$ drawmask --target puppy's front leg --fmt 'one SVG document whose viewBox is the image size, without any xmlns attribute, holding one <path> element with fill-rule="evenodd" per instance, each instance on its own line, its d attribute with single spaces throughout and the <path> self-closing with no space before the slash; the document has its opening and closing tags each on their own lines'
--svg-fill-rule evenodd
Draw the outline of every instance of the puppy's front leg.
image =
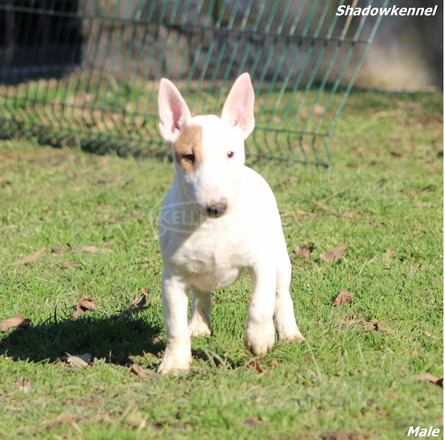
<svg viewBox="0 0 445 440">
<path fill-rule="evenodd" d="M 191 343 L 188 329 L 187 316 L 189 287 L 181 279 L 170 274 L 168 270 L 164 268 L 162 279 L 162 296 L 164 315 L 167 334 L 167 342 L 164 357 L 158 369 L 158 373 L 165 374 L 171 371 L 176 373 L 182 370 L 188 370 L 191 362 Z"/>
<path fill-rule="evenodd" d="M 269 257 L 262 260 L 253 265 L 249 270 L 253 289 L 251 303 L 249 309 L 245 327 L 245 337 L 244 341 L 247 348 L 255 355 L 264 355 L 272 348 L 275 340 L 275 330 L 273 321 L 273 317 L 275 304 L 275 295 L 276 277 L 275 262 Z"/>
</svg>

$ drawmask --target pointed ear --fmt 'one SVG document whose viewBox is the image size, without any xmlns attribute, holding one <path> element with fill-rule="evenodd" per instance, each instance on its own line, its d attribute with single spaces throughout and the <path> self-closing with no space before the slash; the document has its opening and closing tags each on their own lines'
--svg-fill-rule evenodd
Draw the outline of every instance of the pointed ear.
<svg viewBox="0 0 445 440">
<path fill-rule="evenodd" d="M 160 86 L 158 94 L 158 111 L 160 120 L 159 129 L 162 137 L 169 142 L 175 142 L 191 118 L 191 114 L 189 109 L 182 96 L 173 83 L 163 77 L 160 82 Z"/>
<path fill-rule="evenodd" d="M 239 76 L 233 85 L 224 104 L 221 117 L 235 127 L 239 128 L 243 133 L 245 140 L 253 130 L 255 125 L 254 112 L 254 92 L 249 73 L 244 73 Z"/>
</svg>

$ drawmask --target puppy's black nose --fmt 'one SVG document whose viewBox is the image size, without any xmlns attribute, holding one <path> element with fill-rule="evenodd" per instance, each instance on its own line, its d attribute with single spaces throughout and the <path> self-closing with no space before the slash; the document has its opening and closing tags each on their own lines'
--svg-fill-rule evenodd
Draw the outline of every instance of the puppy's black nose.
<svg viewBox="0 0 445 440">
<path fill-rule="evenodd" d="M 206 211 L 209 217 L 215 217 L 213 218 L 219 217 L 223 215 L 227 209 L 227 203 L 224 198 L 223 200 L 218 202 L 212 201 L 206 205 Z"/>
</svg>

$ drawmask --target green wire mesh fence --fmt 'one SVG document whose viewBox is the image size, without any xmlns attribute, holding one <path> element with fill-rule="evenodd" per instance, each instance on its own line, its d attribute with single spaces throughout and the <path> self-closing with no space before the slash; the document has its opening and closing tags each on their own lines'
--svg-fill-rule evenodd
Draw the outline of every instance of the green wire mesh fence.
<svg viewBox="0 0 445 440">
<path fill-rule="evenodd" d="M 245 70 L 251 74 L 256 94 L 256 130 L 246 144 L 247 153 L 254 158 L 274 158 L 328 166 L 332 163 L 327 145 L 335 124 L 380 22 L 380 17 L 335 15 L 339 6 L 386 6 L 388 0 L 351 1 L 257 0 L 0 0 L 0 137 L 33 136 L 43 143 L 58 145 L 76 145 L 97 153 L 115 151 L 123 155 L 152 156 L 168 154 L 169 150 L 162 142 L 157 130 L 156 96 L 159 79 L 167 76 L 179 87 L 194 114 L 219 113 L 225 96 L 234 79 Z"/>
</svg>

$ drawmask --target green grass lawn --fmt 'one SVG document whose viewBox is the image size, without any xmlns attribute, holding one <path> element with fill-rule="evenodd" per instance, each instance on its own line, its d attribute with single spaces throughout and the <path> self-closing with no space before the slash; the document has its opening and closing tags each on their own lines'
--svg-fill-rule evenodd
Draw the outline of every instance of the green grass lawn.
<svg viewBox="0 0 445 440">
<path fill-rule="evenodd" d="M 354 92 L 348 100 L 330 145 L 335 167 L 328 169 L 262 162 L 253 166 L 269 181 L 277 197 L 290 253 L 295 246 L 313 243 L 315 248 L 310 258 L 294 258 L 291 290 L 298 323 L 307 340 L 298 346 L 279 342 L 268 356 L 256 360 L 243 347 L 243 328 L 250 297 L 250 281 L 244 276 L 235 286 L 215 293 L 212 314 L 213 336 L 194 339 L 192 371 L 179 377 L 156 375 L 165 346 L 160 286 L 162 264 L 155 230 L 161 202 L 173 179 L 173 165 L 167 161 L 89 155 L 77 149 L 55 149 L 24 140 L 0 140 L 0 322 L 21 313 L 32 322 L 28 327 L 0 333 L 0 438 L 73 439 L 363 439 L 404 439 L 410 426 L 442 428 L 442 387 L 418 378 L 424 372 L 442 378 L 443 333 L 442 148 L 442 98 L 440 94 L 395 94 Z M 66 361 L 66 355 L 93 355 L 92 365 L 73 369 Z M 349 245 L 342 259 L 328 263 L 318 256 L 342 244 Z M 97 307 L 74 318 L 72 314 L 78 301 L 89 296 Z M 136 313 L 128 313 L 144 287 L 149 293 L 144 309 Z M 334 298 L 344 289 L 353 294 L 351 303 L 334 307 Z M 27 264 L 12 264 L 43 247 L 42 254 Z M 131 364 L 137 364 L 149 377 L 145 378 L 130 373 Z"/>
</svg>

